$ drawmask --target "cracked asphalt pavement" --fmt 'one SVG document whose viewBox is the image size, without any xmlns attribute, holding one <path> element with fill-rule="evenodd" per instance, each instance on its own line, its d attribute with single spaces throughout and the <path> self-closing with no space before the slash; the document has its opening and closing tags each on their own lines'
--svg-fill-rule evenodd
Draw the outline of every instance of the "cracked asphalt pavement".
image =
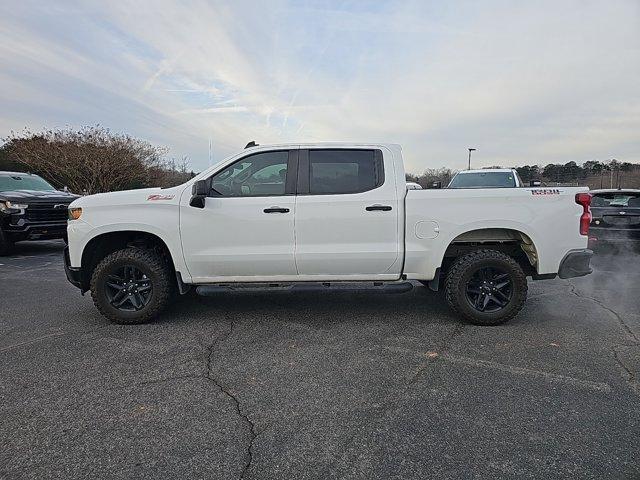
<svg viewBox="0 0 640 480">
<path fill-rule="evenodd" d="M 170 308 L 157 322 L 139 326 L 115 326 L 100 316 L 90 301 L 66 281 L 62 265 L 62 242 L 24 243 L 13 257 L 0 257 L 0 479 L 150 478 L 269 479 L 391 478 L 398 479 L 535 478 L 640 479 L 640 257 L 629 255 L 598 256 L 594 275 L 578 279 L 530 282 L 530 297 L 521 315 L 502 327 L 484 328 L 462 324 L 447 308 L 441 296 L 420 286 L 403 295 L 377 295 L 373 293 L 226 293 L 208 297 L 186 296 Z"/>
</svg>

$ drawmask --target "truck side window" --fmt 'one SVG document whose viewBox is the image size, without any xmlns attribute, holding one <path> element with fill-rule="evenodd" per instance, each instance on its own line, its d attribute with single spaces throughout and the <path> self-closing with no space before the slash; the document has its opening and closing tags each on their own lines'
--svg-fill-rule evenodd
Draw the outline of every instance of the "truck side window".
<svg viewBox="0 0 640 480">
<path fill-rule="evenodd" d="M 309 154 L 309 194 L 343 194 L 364 192 L 380 186 L 384 182 L 382 159 L 381 152 L 373 150 L 353 150 L 343 149 L 323 150 L 310 149 Z"/>
<path fill-rule="evenodd" d="M 244 158 L 232 164 L 212 177 L 212 196 L 239 197 L 285 195 L 288 155 L 288 151 L 273 151 L 254 154 Z"/>
</svg>

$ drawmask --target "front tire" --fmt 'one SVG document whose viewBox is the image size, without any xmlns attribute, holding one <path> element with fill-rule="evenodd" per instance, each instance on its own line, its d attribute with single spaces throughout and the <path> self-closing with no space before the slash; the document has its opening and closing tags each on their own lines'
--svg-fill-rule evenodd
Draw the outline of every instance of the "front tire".
<svg viewBox="0 0 640 480">
<path fill-rule="evenodd" d="M 153 251 L 130 247 L 125 249 L 116 251 L 108 255 L 98 264 L 93 272 L 90 284 L 91 295 L 95 305 L 102 315 L 115 323 L 122 324 L 140 324 L 148 322 L 157 316 L 167 305 L 173 289 L 171 271 L 165 259 Z"/>
<path fill-rule="evenodd" d="M 0 256 L 5 256 L 10 254 L 13 249 L 14 245 L 13 241 L 10 240 L 5 232 L 0 227 Z"/>
<path fill-rule="evenodd" d="M 499 251 L 487 249 L 482 249 L 468 253 L 458 258 L 454 263 L 448 273 L 446 281 L 446 300 L 450 307 L 472 324 L 487 326 L 499 325 L 516 316 L 523 307 L 527 296 L 527 282 L 525 274 L 519 264 L 511 257 Z"/>
</svg>

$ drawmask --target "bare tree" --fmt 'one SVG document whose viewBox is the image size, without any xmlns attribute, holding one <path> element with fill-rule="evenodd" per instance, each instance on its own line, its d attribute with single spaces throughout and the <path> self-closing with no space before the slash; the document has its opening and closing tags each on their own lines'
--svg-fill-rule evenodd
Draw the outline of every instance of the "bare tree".
<svg viewBox="0 0 640 480">
<path fill-rule="evenodd" d="M 194 177 L 195 173 L 189 170 L 188 167 L 189 163 L 187 157 L 182 157 L 182 159 L 178 161 L 174 159 L 167 160 L 163 165 L 151 167 L 148 172 L 151 183 L 156 186 L 164 187 L 168 187 L 180 184 Z"/>
<path fill-rule="evenodd" d="M 421 175 L 407 174 L 407 180 L 419 183 L 424 188 L 429 188 L 433 182 L 441 182 L 443 186 L 446 186 L 450 181 L 457 171 L 444 167 L 436 169 L 430 168 L 425 170 Z"/>
<path fill-rule="evenodd" d="M 2 148 L 8 160 L 44 177 L 57 187 L 68 186 L 72 191 L 94 193 L 151 186 L 168 186 L 177 184 L 189 178 L 186 169 L 186 158 L 182 160 L 183 165 L 177 166 L 174 160 L 165 160 L 166 148 L 154 146 L 148 142 L 134 138 L 126 134 L 115 134 L 100 126 L 92 126 L 74 130 L 47 130 L 36 134 L 26 130 L 20 134 L 13 133 L 5 140 L 5 144 Z"/>
</svg>

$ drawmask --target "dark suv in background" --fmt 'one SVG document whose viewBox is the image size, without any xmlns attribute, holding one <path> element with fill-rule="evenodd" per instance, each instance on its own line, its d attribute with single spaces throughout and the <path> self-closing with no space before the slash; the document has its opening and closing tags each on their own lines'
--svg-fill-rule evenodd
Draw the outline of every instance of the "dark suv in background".
<svg viewBox="0 0 640 480">
<path fill-rule="evenodd" d="M 603 189 L 603 190 L 591 190 L 592 198 L 591 204 L 592 220 L 589 233 L 591 247 L 606 246 L 616 246 L 623 249 L 640 247 L 640 189 Z"/>
<path fill-rule="evenodd" d="M 42 178 L 34 174 L 0 171 L 0 255 L 7 255 L 15 242 L 25 240 L 66 239 L 67 213 L 68 205 L 79 196 L 63 191 L 58 191 Z"/>
</svg>

